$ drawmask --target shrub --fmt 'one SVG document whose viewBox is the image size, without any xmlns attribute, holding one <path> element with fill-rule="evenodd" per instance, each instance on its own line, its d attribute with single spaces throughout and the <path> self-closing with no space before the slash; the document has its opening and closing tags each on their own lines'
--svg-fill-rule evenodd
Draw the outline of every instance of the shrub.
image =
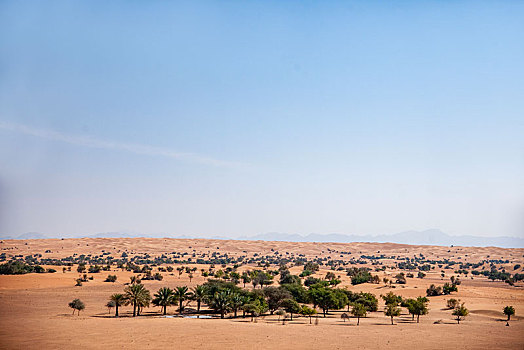
<svg viewBox="0 0 524 350">
<path fill-rule="evenodd" d="M 443 293 L 444 295 L 448 295 L 452 293 L 450 292 L 457 292 L 458 290 L 456 284 L 445 283 L 443 287 Z"/>
<path fill-rule="evenodd" d="M 446 304 L 449 309 L 455 309 L 460 303 L 460 299 L 456 299 L 452 298 L 447 300 Z"/>
<path fill-rule="evenodd" d="M 442 291 L 442 287 L 438 286 L 435 286 L 434 284 L 431 284 L 429 288 L 426 291 L 427 296 L 431 297 L 432 296 L 438 296 L 443 294 Z"/>
<path fill-rule="evenodd" d="M 116 282 L 117 278 L 117 276 L 115 275 L 108 275 L 105 280 L 104 282 L 112 282 L 112 283 Z"/>
<path fill-rule="evenodd" d="M 30 265 L 18 260 L 14 260 L 0 265 L 0 274 L 5 275 L 14 275 L 30 273 L 42 273 L 46 271 L 44 268 L 38 265 Z"/>
</svg>

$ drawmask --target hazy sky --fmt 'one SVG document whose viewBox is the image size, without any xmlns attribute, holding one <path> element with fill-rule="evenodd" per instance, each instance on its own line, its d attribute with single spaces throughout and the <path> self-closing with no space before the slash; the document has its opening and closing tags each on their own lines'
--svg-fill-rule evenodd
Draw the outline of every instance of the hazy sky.
<svg viewBox="0 0 524 350">
<path fill-rule="evenodd" d="M 264 232 L 373 234 L 436 228 L 451 234 L 524 236 L 524 1 L 187 1 L 104 1 L 0 2 L 0 235 L 34 232 L 67 235 L 114 231 L 185 234 L 250 235 Z"/>
</svg>

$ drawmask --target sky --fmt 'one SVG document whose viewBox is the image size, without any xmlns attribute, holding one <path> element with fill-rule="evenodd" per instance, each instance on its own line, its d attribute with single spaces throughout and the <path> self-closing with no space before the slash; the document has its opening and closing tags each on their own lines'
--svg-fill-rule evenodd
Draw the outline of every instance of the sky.
<svg viewBox="0 0 524 350">
<path fill-rule="evenodd" d="M 153 234 L 250 236 L 264 232 L 378 234 L 437 228 L 451 235 L 524 236 L 524 1 L 467 1 L 53 1 L 0 1 L 0 237 L 35 232 L 67 236 L 112 232 Z"/>
</svg>

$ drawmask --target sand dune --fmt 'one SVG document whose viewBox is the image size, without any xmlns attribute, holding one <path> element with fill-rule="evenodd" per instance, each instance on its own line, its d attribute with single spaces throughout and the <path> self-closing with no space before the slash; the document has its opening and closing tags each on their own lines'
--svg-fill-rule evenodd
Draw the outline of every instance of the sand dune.
<svg viewBox="0 0 524 350">
<path fill-rule="evenodd" d="M 112 267 L 113 271 L 93 274 L 94 280 L 76 288 L 73 283 L 79 275 L 76 270 L 53 273 L 0 276 L 0 348 L 12 349 L 133 348 L 199 348 L 222 349 L 228 348 L 255 349 L 289 348 L 293 349 L 348 348 L 397 349 L 403 348 L 438 349 L 524 349 L 524 323 L 519 314 L 524 311 L 524 290 L 522 283 L 514 287 L 500 281 L 492 282 L 483 277 L 465 278 L 453 296 L 465 302 L 472 313 L 458 326 L 446 306 L 447 296 L 431 297 L 429 315 L 421 317 L 420 324 L 413 323 L 405 310 L 393 327 L 382 311 L 382 301 L 378 312 L 370 313 L 357 328 L 354 318 L 345 323 L 339 318 L 342 310 L 333 312 L 326 318 L 319 318 L 319 323 L 310 325 L 307 318 L 299 317 L 283 326 L 275 314 L 262 317 L 254 324 L 249 318 L 213 319 L 165 318 L 158 315 L 158 308 L 152 307 L 145 310 L 144 316 L 132 319 L 129 306 L 122 309 L 122 317 L 117 319 L 111 316 L 104 305 L 112 293 L 121 292 L 133 273 Z M 307 243 L 137 238 L 91 238 L 87 239 L 43 240 L 5 240 L 0 243 L 1 252 L 10 255 L 42 254 L 45 258 L 62 258 L 75 254 L 98 255 L 104 251 L 119 257 L 123 252 L 156 256 L 173 252 L 226 252 L 231 256 L 260 254 L 269 255 L 276 253 L 302 254 L 309 259 L 316 257 L 329 257 L 333 259 L 349 259 L 367 255 L 385 254 L 404 257 L 422 254 L 429 258 L 476 262 L 486 259 L 508 259 L 508 264 L 499 264 L 512 271 L 515 264 L 523 264 L 524 249 L 417 246 L 369 243 Z M 422 296 L 430 283 L 443 284 L 454 272 L 448 271 L 443 279 L 438 270 L 429 272 L 425 279 L 408 279 L 407 285 L 398 285 L 393 288 L 380 284 L 362 284 L 353 286 L 343 272 L 341 286 L 354 291 L 371 292 L 378 296 L 392 291 L 405 297 Z M 181 275 L 165 273 L 163 281 L 143 281 L 144 285 L 153 292 L 163 286 L 175 287 L 181 285 L 194 286 L 207 280 L 197 272 L 190 283 L 187 274 Z M 81 298 L 87 307 L 79 316 L 72 316 L 67 304 L 74 298 Z M 510 327 L 505 326 L 502 307 L 513 304 L 517 312 L 510 323 Z M 109 272 L 118 276 L 116 284 L 102 282 Z M 323 277 L 330 269 L 324 265 L 314 276 Z M 392 271 L 377 272 L 380 278 L 391 277 Z M 295 266 L 290 269 L 293 274 L 301 273 L 302 266 Z M 257 266 L 240 266 L 240 272 Z M 195 265 L 199 270 L 209 265 Z M 176 314 L 173 306 L 168 314 Z M 352 252 L 348 256 L 339 252 Z"/>
</svg>

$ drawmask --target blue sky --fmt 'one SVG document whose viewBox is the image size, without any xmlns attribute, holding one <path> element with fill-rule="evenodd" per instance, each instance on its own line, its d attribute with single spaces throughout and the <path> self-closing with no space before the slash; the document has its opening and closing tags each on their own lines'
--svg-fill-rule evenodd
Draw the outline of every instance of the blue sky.
<svg viewBox="0 0 524 350">
<path fill-rule="evenodd" d="M 125 1 L 60 2 L 4 1 L 0 3 L 0 235 L 34 232 L 67 235 L 115 231 L 242 236 L 266 232 L 376 234 L 437 227 L 451 234 L 524 237 L 524 1 L 355 1 L 351 2 L 275 1 L 213 1 L 203 2 Z"/>
</svg>

